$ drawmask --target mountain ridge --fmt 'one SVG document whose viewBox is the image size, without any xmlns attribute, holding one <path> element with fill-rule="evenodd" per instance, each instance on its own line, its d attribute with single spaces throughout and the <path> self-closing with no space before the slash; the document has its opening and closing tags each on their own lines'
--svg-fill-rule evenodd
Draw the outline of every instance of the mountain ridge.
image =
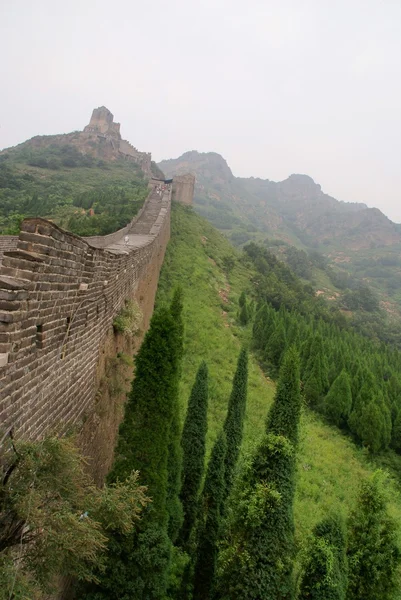
<svg viewBox="0 0 401 600">
<path fill-rule="evenodd" d="M 185 170 L 193 173 L 197 179 L 195 191 L 195 204 L 206 205 L 208 200 L 214 200 L 238 209 L 243 213 L 241 218 L 247 218 L 255 226 L 270 234 L 272 229 L 277 236 L 287 242 L 296 242 L 298 237 L 298 245 L 312 247 L 322 244 L 329 245 L 340 241 L 342 249 L 357 250 L 374 246 L 383 247 L 401 243 L 401 227 L 394 223 L 377 208 L 370 208 L 364 203 L 340 201 L 322 191 L 321 186 L 307 174 L 291 174 L 287 179 L 277 182 L 257 177 L 244 178 L 234 176 L 225 158 L 215 152 L 202 153 L 192 150 L 175 159 L 164 160 L 157 164 L 169 176 L 180 173 Z"/>
</svg>

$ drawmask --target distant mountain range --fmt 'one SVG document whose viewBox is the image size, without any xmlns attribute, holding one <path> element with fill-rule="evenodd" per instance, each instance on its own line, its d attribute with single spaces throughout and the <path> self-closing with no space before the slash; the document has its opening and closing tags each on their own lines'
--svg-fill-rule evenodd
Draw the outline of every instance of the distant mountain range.
<svg viewBox="0 0 401 600">
<path fill-rule="evenodd" d="M 194 209 L 226 234 L 234 244 L 239 245 L 254 241 L 265 244 L 270 250 L 287 260 L 291 267 L 303 265 L 297 274 L 301 276 L 303 271 L 311 273 L 308 278 L 316 289 L 328 299 L 341 298 L 344 290 L 370 287 L 376 292 L 381 306 L 391 317 L 401 317 L 401 225 L 393 223 L 378 208 L 368 208 L 364 203 L 350 203 L 339 201 L 322 191 L 320 185 L 307 175 L 293 174 L 280 183 L 258 178 L 243 178 L 235 177 L 224 158 L 215 152 L 203 153 L 190 151 L 177 158 L 160 162 L 158 166 L 168 176 L 190 172 L 196 176 Z M 290 247 L 299 249 L 296 254 Z"/>
<path fill-rule="evenodd" d="M 194 202 L 197 211 L 206 216 L 220 229 L 255 229 L 296 246 L 314 248 L 321 247 L 332 250 L 358 250 L 387 247 L 401 244 L 401 226 L 393 223 L 377 208 L 368 208 L 365 204 L 341 202 L 323 192 L 310 176 L 294 174 L 281 182 L 275 182 L 258 178 L 241 178 L 235 177 L 224 158 L 216 153 L 200 153 L 196 151 L 190 151 L 175 159 L 161 161 L 158 165 L 167 176 L 190 172 L 196 175 L 196 190 Z"/>
</svg>

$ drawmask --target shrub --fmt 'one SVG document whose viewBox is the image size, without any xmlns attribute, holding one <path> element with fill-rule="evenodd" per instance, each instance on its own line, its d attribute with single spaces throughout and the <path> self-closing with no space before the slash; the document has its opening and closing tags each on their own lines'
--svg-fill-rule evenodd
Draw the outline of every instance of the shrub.
<svg viewBox="0 0 401 600">
<path fill-rule="evenodd" d="M 130 300 L 126 300 L 124 306 L 114 320 L 113 325 L 114 330 L 127 336 L 134 336 L 138 332 L 140 324 L 142 320 L 143 314 L 138 304 L 134 301 Z"/>
</svg>

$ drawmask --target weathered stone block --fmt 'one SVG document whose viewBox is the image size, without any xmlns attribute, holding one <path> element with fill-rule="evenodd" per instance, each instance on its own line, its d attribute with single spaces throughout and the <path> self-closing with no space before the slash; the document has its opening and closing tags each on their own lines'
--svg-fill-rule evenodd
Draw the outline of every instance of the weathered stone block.
<svg viewBox="0 0 401 600">
<path fill-rule="evenodd" d="M 5 367 L 8 363 L 8 359 L 9 355 L 8 352 L 4 353 L 1 353 L 0 351 L 0 367 Z"/>
</svg>

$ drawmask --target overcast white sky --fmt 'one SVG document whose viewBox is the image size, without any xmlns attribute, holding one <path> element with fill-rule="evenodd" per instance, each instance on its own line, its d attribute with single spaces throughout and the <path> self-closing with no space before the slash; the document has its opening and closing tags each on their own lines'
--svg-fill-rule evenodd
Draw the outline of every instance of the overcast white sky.
<svg viewBox="0 0 401 600">
<path fill-rule="evenodd" d="M 0 0 L 0 148 L 10 146 L 38 134 L 49 134 L 82 129 L 88 122 L 93 108 L 105 104 L 121 124 L 122 135 L 141 150 L 151 151 L 155 160 L 176 157 L 188 150 L 217 151 L 226 158 L 235 175 L 283 180 L 291 173 L 308 173 L 328 193 L 341 200 L 365 202 L 380 209 L 392 219 L 401 223 L 401 0 L 113 0 Z"/>
</svg>

